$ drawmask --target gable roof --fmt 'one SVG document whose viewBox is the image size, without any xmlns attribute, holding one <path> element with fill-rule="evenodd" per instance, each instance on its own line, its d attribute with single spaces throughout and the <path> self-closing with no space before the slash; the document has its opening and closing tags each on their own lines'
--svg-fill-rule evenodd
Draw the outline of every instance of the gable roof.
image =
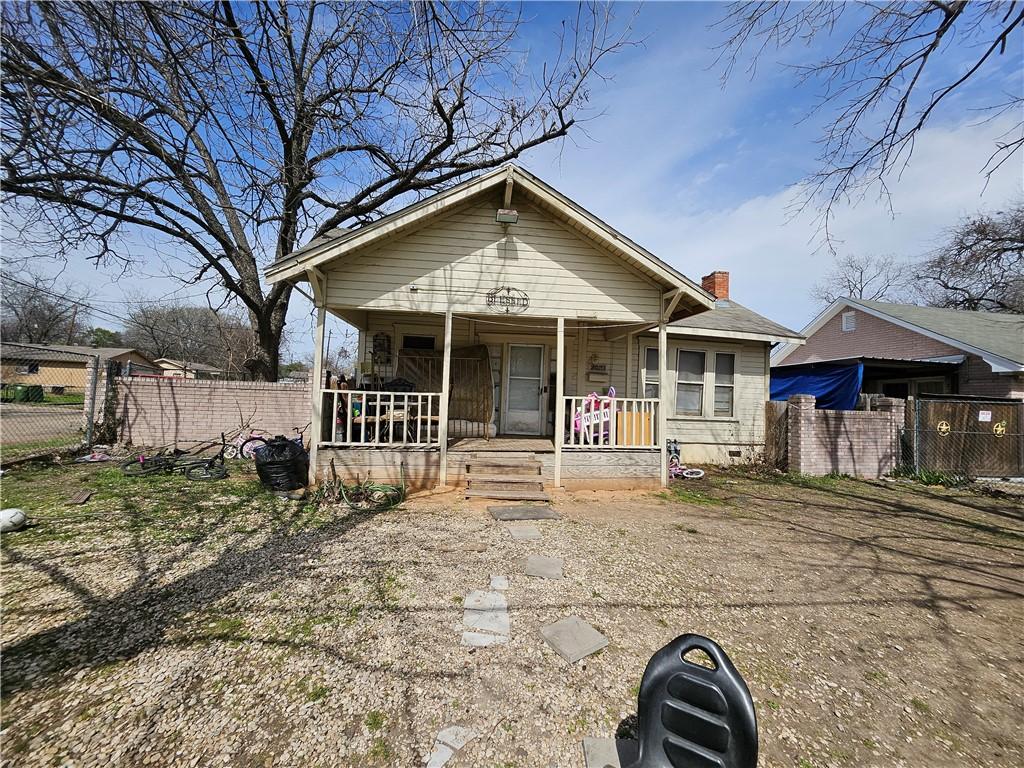
<svg viewBox="0 0 1024 768">
<path fill-rule="evenodd" d="M 994 372 L 1024 372 L 1024 316 L 1011 314 L 971 311 L 883 302 L 849 298 L 840 298 L 814 319 L 801 333 L 809 337 L 842 310 L 847 308 L 858 309 L 879 318 L 981 357 L 991 366 Z M 796 347 L 787 344 L 773 354 L 772 365 L 779 365 Z"/>
<path fill-rule="evenodd" d="M 799 346 L 806 342 L 802 335 L 768 319 L 731 299 L 719 299 L 712 310 L 675 321 L 668 326 L 669 333 L 722 338 L 733 338 L 772 342 L 784 342 Z"/>
<path fill-rule="evenodd" d="M 221 372 L 220 368 L 202 363 L 187 361 L 189 362 L 164 357 L 156 359 L 154 362 L 168 369 L 199 371 L 216 372 Z"/>
<path fill-rule="evenodd" d="M 509 164 L 477 176 L 390 214 L 372 223 L 350 230 L 333 230 L 270 265 L 264 272 L 269 283 L 305 280 L 307 271 L 389 237 L 420 227 L 427 221 L 448 212 L 471 198 L 509 183 L 535 203 L 568 223 L 584 237 L 596 241 L 615 256 L 672 290 L 678 289 L 684 292 L 682 302 L 692 311 L 701 312 L 713 307 L 714 297 L 693 281 L 555 189 L 517 165 Z"/>
<path fill-rule="evenodd" d="M 133 353 L 149 361 L 150 359 L 143 353 L 133 348 L 107 347 L 94 347 L 82 345 L 31 344 L 25 345 L 15 342 L 4 342 L 2 356 L 40 361 L 69 362 L 87 362 L 87 358 L 98 357 L 102 360 L 106 360 Z"/>
</svg>

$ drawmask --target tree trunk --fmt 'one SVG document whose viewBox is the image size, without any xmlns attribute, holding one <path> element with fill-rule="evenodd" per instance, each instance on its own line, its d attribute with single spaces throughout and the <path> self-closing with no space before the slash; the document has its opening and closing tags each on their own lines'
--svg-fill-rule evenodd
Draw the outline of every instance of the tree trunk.
<svg viewBox="0 0 1024 768">
<path fill-rule="evenodd" d="M 261 313 L 250 313 L 253 327 L 255 346 L 251 356 L 245 361 L 245 366 L 254 379 L 273 382 L 278 380 L 280 357 L 280 346 L 284 330 L 290 290 L 275 298 L 268 298 Z"/>
</svg>

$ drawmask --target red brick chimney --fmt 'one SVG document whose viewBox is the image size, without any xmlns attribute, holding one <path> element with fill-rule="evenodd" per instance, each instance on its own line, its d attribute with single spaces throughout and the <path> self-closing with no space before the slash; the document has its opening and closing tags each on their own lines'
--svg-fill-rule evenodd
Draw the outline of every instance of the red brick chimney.
<svg viewBox="0 0 1024 768">
<path fill-rule="evenodd" d="M 729 271 L 715 271 L 702 278 L 702 288 L 712 294 L 718 299 L 729 299 Z"/>
</svg>

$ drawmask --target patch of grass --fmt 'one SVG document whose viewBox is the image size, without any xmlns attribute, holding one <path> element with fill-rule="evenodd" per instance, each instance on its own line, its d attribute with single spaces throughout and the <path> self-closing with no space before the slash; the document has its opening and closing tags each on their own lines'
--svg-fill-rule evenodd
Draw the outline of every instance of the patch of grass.
<svg viewBox="0 0 1024 768">
<path fill-rule="evenodd" d="M 382 569 L 372 574 L 370 586 L 373 600 L 386 610 L 393 610 L 398 607 L 398 600 L 400 585 L 397 575 L 387 569 Z"/>
<path fill-rule="evenodd" d="M 780 704 L 776 701 L 771 699 L 767 699 L 763 701 L 764 706 L 773 711 L 778 711 L 780 708 Z"/>
<path fill-rule="evenodd" d="M 777 476 L 777 482 L 785 483 L 812 490 L 830 490 L 835 488 L 840 481 L 850 479 L 848 475 L 833 472 L 822 476 L 818 476 L 787 472 Z"/>
<path fill-rule="evenodd" d="M 689 534 L 697 534 L 700 532 L 698 530 L 692 527 L 689 527 L 682 523 L 676 523 L 672 525 L 674 529 L 681 532 L 685 532 Z"/>
<path fill-rule="evenodd" d="M 322 700 L 328 696 L 331 690 L 328 686 L 323 685 L 322 683 L 311 680 L 308 676 L 304 676 L 295 683 L 295 687 L 303 696 L 309 702 L 314 703 Z"/>
<path fill-rule="evenodd" d="M 913 480 L 927 486 L 941 486 L 949 488 L 965 487 L 971 484 L 971 478 L 966 475 L 924 469 L 916 470 L 910 466 L 902 466 L 893 471 L 892 476 Z"/>
<path fill-rule="evenodd" d="M 464 599 L 462 596 L 456 595 L 451 598 L 451 602 L 456 605 L 461 606 L 463 603 Z"/>
<path fill-rule="evenodd" d="M 866 748 L 871 750 L 875 750 L 878 745 L 876 741 L 870 738 L 863 738 L 861 744 Z"/>
<path fill-rule="evenodd" d="M 315 629 L 319 626 L 328 625 L 336 622 L 336 617 L 332 614 L 314 614 L 305 617 L 289 626 L 286 631 L 286 635 L 291 639 L 301 638 L 305 640 L 311 638 Z"/>
<path fill-rule="evenodd" d="M 868 670 L 863 674 L 866 680 L 880 684 L 886 682 L 888 679 L 887 675 L 881 670 Z"/>
<path fill-rule="evenodd" d="M 385 739 L 381 738 L 376 738 L 372 744 L 368 754 L 371 758 L 379 760 L 388 760 L 392 758 L 393 753 L 391 747 Z"/>
<path fill-rule="evenodd" d="M 927 714 L 931 712 L 931 708 L 928 703 L 916 697 L 912 697 L 910 702 L 912 707 L 918 712 L 922 714 Z"/>
<path fill-rule="evenodd" d="M 638 698 L 640 691 L 640 687 L 639 683 L 632 685 L 629 689 L 630 696 L 635 699 Z"/>
<path fill-rule="evenodd" d="M 204 634 L 213 639 L 220 639 L 241 641 L 249 638 L 249 634 L 245 628 L 245 623 L 242 618 L 233 616 L 218 616 L 204 626 Z"/>
<path fill-rule="evenodd" d="M 364 722 L 366 726 L 371 733 L 375 733 L 383 729 L 388 721 L 385 714 L 377 710 L 372 710 L 367 712 L 364 718 Z"/>
</svg>

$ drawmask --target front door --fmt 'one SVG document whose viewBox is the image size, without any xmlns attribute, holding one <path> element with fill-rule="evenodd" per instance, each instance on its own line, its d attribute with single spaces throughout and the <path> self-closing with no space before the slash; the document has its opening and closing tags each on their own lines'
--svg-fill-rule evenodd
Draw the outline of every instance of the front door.
<svg viewBox="0 0 1024 768">
<path fill-rule="evenodd" d="M 545 349 L 543 345 L 518 344 L 510 344 L 505 391 L 505 410 L 502 422 L 502 431 L 508 434 L 533 435 L 543 435 L 543 415 L 544 367 Z"/>
</svg>

